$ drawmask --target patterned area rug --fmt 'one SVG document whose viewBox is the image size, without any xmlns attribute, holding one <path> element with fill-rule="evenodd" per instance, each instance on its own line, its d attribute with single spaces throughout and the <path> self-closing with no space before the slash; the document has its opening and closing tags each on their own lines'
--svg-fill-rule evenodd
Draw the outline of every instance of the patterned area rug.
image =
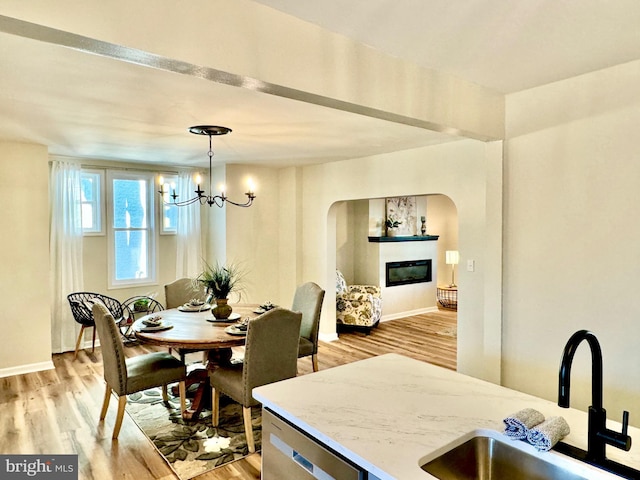
<svg viewBox="0 0 640 480">
<path fill-rule="evenodd" d="M 184 422 L 180 411 L 179 398 L 171 395 L 168 403 L 163 402 L 160 388 L 155 388 L 128 396 L 126 410 L 138 426 L 153 443 L 159 452 L 182 480 L 186 480 L 229 462 L 242 458 L 248 454 L 242 414 L 242 407 L 224 396 L 220 396 L 220 425 L 216 427 L 211 426 L 211 411 L 204 410 L 197 422 Z M 260 451 L 261 441 L 261 416 L 259 408 L 252 408 L 252 419 L 256 449 Z"/>
</svg>

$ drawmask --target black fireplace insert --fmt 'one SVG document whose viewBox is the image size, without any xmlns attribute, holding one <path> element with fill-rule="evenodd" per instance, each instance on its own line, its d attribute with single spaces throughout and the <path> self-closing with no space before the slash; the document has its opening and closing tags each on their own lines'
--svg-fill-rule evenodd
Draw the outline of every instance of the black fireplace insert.
<svg viewBox="0 0 640 480">
<path fill-rule="evenodd" d="M 427 282 L 432 282 L 432 259 L 424 260 L 403 261 L 395 262 L 386 262 L 386 287 Z"/>
</svg>

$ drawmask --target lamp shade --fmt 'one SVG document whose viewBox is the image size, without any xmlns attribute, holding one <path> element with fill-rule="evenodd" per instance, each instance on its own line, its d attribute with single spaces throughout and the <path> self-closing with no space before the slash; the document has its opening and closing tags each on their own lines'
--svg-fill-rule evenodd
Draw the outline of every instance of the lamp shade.
<svg viewBox="0 0 640 480">
<path fill-rule="evenodd" d="M 457 251 L 449 250 L 451 251 L 446 251 L 446 264 L 451 265 L 457 265 L 459 262 L 459 252 Z"/>
</svg>

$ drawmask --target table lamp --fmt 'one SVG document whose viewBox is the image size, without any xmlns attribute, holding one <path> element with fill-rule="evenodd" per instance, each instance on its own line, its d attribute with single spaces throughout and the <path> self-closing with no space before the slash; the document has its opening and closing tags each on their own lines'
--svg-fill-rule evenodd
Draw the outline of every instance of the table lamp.
<svg viewBox="0 0 640 480">
<path fill-rule="evenodd" d="M 459 252 L 454 250 L 449 250 L 445 252 L 446 258 L 446 264 L 452 266 L 452 279 L 451 283 L 448 287 L 456 287 L 455 280 L 455 267 L 459 262 Z"/>
</svg>

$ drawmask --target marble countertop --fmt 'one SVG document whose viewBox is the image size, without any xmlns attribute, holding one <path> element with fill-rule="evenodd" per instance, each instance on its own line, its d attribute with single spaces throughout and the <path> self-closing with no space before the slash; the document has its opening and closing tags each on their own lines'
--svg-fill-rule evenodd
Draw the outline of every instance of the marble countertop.
<svg viewBox="0 0 640 480">
<path fill-rule="evenodd" d="M 587 413 L 571 408 L 560 408 L 555 403 L 396 354 L 387 354 L 254 389 L 254 397 L 270 409 L 382 480 L 422 480 L 434 478 L 419 467 L 421 459 L 476 429 L 503 431 L 503 418 L 523 408 L 529 407 L 537 409 L 547 417 L 562 415 L 570 425 L 571 433 L 562 441 L 586 450 L 587 440 Z M 636 442 L 629 452 L 607 447 L 608 458 L 640 470 L 640 429 L 629 427 L 629 434 Z M 621 478 L 577 461 L 579 469 L 591 479 Z M 554 451 L 539 453 L 526 442 L 516 441 L 526 451 L 535 455 L 558 456 Z M 608 428 L 621 431 L 621 424 L 608 420 Z"/>
</svg>

